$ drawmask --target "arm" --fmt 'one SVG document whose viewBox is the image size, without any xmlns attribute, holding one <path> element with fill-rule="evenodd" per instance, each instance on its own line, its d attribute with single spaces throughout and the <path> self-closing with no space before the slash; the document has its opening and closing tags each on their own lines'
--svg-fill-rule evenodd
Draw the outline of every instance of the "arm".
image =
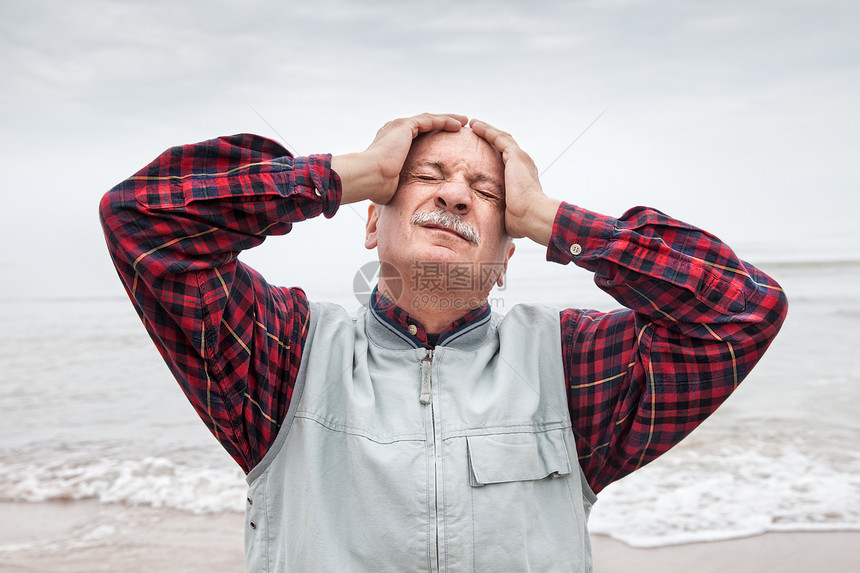
<svg viewBox="0 0 860 573">
<path fill-rule="evenodd" d="M 236 258 L 240 251 L 261 244 L 266 236 L 288 233 L 293 223 L 322 213 L 330 217 L 336 212 L 340 197 L 340 181 L 330 169 L 328 155 L 294 159 L 279 144 L 253 135 L 239 135 L 171 149 L 103 196 L 100 212 L 110 254 L 126 289 L 155 344 L 203 422 L 246 472 L 259 462 L 274 439 L 287 409 L 300 360 L 309 307 L 303 290 L 275 288 Z"/>
<path fill-rule="evenodd" d="M 595 283 L 627 308 L 610 313 L 572 309 L 561 312 L 562 349 L 570 412 L 581 465 L 594 492 L 663 454 L 714 412 L 752 369 L 778 332 L 787 312 L 786 296 L 774 280 L 744 262 L 714 236 L 649 209 L 636 207 L 617 220 L 548 198 L 542 192 L 534 164 L 508 134 L 473 119 L 472 128 L 504 154 L 506 188 L 506 225 L 511 236 L 525 236 L 548 247 L 547 259 L 563 264 L 573 263 L 596 274 Z"/>
<path fill-rule="evenodd" d="M 570 309 L 561 313 L 562 342 L 569 403 L 581 465 L 592 488 L 595 492 L 665 453 L 714 412 L 754 367 L 776 335 L 787 313 L 786 295 L 774 280 L 740 259 L 716 237 L 650 209 L 634 208 L 616 220 L 565 204 L 558 211 L 547 259 L 564 264 L 571 262 L 595 273 L 595 283 L 628 309 L 607 313 Z"/>
<path fill-rule="evenodd" d="M 268 236 L 286 234 L 294 223 L 321 214 L 331 218 L 341 203 L 369 199 L 385 204 L 394 194 L 402 165 L 416 134 L 436 129 L 457 130 L 466 122 L 463 116 L 421 114 L 415 117 L 395 120 L 386 124 L 366 151 L 333 158 L 322 156 L 295 159 L 277 143 L 252 135 L 239 135 L 171 149 L 104 196 L 100 212 L 110 254 L 126 289 L 155 344 L 201 419 L 246 472 L 262 459 L 274 439 L 289 406 L 305 340 L 308 317 L 308 300 L 301 289 L 276 288 L 236 258 L 241 251 L 258 245 Z"/>
</svg>

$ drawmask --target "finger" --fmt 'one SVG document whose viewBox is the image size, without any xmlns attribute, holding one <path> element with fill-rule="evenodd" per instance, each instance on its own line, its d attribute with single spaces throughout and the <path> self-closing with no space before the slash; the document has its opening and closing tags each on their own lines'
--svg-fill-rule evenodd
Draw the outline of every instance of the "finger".
<svg viewBox="0 0 860 573">
<path fill-rule="evenodd" d="M 445 128 L 453 128 L 455 131 L 468 124 L 468 117 L 464 115 L 460 114 L 439 114 L 439 117 L 446 118 Z M 450 121 L 452 118 L 454 121 Z"/>
<path fill-rule="evenodd" d="M 536 171 L 536 167 L 532 158 L 521 148 L 510 134 L 480 120 L 473 119 L 470 123 L 470 127 L 475 134 L 483 138 L 501 154 L 506 166 L 512 163 L 520 163 L 529 169 L 535 171 L 535 179 L 537 179 Z"/>
<path fill-rule="evenodd" d="M 424 113 L 411 118 L 413 137 L 425 132 L 442 130 L 447 131 L 457 131 L 468 123 L 468 117 L 458 114 L 436 114 Z"/>
<path fill-rule="evenodd" d="M 517 143 L 510 134 L 499 129 L 485 122 L 473 118 L 470 123 L 471 128 L 475 134 L 484 139 L 494 147 L 495 149 L 503 154 L 507 151 L 518 148 Z"/>
</svg>

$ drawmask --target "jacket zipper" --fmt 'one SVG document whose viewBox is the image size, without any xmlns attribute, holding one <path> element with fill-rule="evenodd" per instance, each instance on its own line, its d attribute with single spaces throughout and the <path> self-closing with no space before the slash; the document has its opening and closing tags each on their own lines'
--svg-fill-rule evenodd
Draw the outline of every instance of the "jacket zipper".
<svg viewBox="0 0 860 573">
<path fill-rule="evenodd" d="M 441 568 L 439 549 L 439 506 L 438 485 L 439 481 L 438 470 L 438 441 L 436 435 L 435 412 L 432 402 L 432 363 L 434 355 L 434 349 L 427 349 L 426 354 L 420 362 L 421 368 L 421 386 L 419 398 L 422 405 L 430 406 L 430 420 L 433 443 L 434 485 L 435 523 L 436 535 L 435 533 L 436 556 L 436 570 L 440 572 Z"/>
<path fill-rule="evenodd" d="M 434 349 L 427 349 L 425 357 L 421 361 L 421 386 L 419 399 L 422 404 L 427 405 L 431 403 L 432 399 L 432 364 Z"/>
</svg>

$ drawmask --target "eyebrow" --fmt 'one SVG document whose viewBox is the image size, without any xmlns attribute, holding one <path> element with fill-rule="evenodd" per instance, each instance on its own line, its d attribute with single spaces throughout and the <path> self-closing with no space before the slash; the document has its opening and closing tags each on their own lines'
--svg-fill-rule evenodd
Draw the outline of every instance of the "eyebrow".
<svg viewBox="0 0 860 573">
<path fill-rule="evenodd" d="M 485 174 L 477 174 L 474 178 L 476 182 L 482 182 L 491 184 L 496 190 L 500 195 L 504 195 L 505 191 L 504 185 L 496 178 Z"/>
<path fill-rule="evenodd" d="M 423 160 L 414 167 L 429 167 L 435 170 L 440 172 L 444 172 L 444 168 L 445 166 L 442 162 L 433 160 Z"/>
<path fill-rule="evenodd" d="M 474 182 L 488 183 L 494 186 L 499 194 L 503 196 L 505 189 L 503 184 L 497 178 L 485 173 L 477 173 L 471 177 Z M 415 165 L 415 168 L 426 167 L 432 168 L 440 173 L 445 173 L 445 164 L 436 160 L 424 160 Z"/>
</svg>

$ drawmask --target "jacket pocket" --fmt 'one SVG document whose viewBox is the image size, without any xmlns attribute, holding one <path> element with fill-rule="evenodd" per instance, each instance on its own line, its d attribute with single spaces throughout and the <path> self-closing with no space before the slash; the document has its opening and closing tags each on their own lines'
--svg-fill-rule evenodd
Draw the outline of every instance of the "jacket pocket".
<svg viewBox="0 0 860 573">
<path fill-rule="evenodd" d="M 464 483 L 468 498 L 461 503 L 461 522 L 471 522 L 471 534 L 459 544 L 471 547 L 471 554 L 463 557 L 473 571 L 538 571 L 545 573 L 587 571 L 590 555 L 587 543 L 585 504 L 575 453 L 565 440 L 571 429 L 554 429 L 536 433 L 520 433 L 467 436 L 466 441 L 469 481 Z M 457 501 L 449 499 L 449 506 Z"/>
<path fill-rule="evenodd" d="M 467 446 L 471 486 L 478 487 L 490 484 L 538 480 L 565 476 L 571 473 L 571 465 L 563 435 L 563 430 L 558 429 L 539 433 L 515 433 L 471 436 L 467 437 Z"/>
</svg>

